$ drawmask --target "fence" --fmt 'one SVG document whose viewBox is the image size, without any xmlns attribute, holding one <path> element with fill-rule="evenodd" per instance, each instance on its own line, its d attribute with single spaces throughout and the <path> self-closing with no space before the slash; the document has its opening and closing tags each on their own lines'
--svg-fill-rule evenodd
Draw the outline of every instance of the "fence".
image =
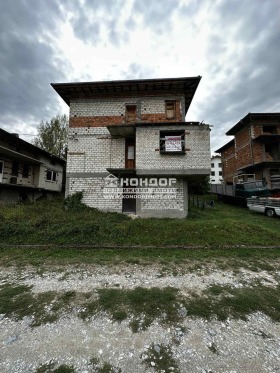
<svg viewBox="0 0 280 373">
<path fill-rule="evenodd" d="M 207 207 L 213 208 L 215 207 L 215 203 L 214 200 L 206 200 L 202 199 L 197 196 L 193 195 L 190 195 L 188 200 L 189 202 L 189 207 L 195 207 L 200 208 L 203 210 Z"/>
</svg>

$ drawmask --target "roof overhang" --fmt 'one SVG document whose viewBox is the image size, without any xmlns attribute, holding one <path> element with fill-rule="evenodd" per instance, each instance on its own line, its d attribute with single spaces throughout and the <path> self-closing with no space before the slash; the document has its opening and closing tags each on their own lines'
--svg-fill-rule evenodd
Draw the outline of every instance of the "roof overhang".
<svg viewBox="0 0 280 373">
<path fill-rule="evenodd" d="M 215 151 L 215 153 L 221 153 L 227 149 L 234 146 L 235 142 L 234 143 L 234 139 L 233 139 L 226 144 L 220 148 Z"/>
<path fill-rule="evenodd" d="M 243 118 L 226 133 L 226 135 L 234 135 L 253 121 L 255 122 L 262 121 L 266 120 L 268 125 L 270 122 L 274 124 L 277 119 L 280 124 L 280 113 L 249 113 Z"/>
<path fill-rule="evenodd" d="M 181 94 L 185 96 L 185 112 L 187 112 L 197 88 L 201 78 L 201 76 L 195 77 L 185 77 L 177 78 L 155 79 L 127 80 L 105 81 L 89 82 L 67 83 L 51 83 L 51 85 L 64 101 L 69 105 L 72 98 L 92 98 L 121 97 L 150 95 L 161 94 L 171 95 L 176 94 L 176 95 Z"/>
<path fill-rule="evenodd" d="M 0 153 L 14 159 L 20 160 L 31 163 L 36 164 L 41 164 L 44 162 L 38 161 L 40 160 L 28 156 L 21 153 L 17 152 L 5 147 L 0 145 Z"/>
</svg>

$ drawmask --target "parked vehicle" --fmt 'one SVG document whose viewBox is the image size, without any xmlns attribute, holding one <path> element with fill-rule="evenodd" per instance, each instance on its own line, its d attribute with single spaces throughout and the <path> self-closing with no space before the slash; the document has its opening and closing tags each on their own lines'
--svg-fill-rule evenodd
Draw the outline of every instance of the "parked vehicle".
<svg viewBox="0 0 280 373">
<path fill-rule="evenodd" d="M 253 175 L 242 175 L 233 179 L 233 185 L 219 184 L 211 184 L 211 191 L 213 194 L 217 194 L 219 199 L 226 201 L 240 203 L 246 206 L 246 199 L 250 197 L 257 196 L 268 197 L 270 193 L 269 189 L 262 180 L 255 180 Z"/>
<path fill-rule="evenodd" d="M 275 198 L 271 197 L 265 198 L 252 197 L 247 199 L 247 206 L 249 210 L 263 213 L 269 217 L 280 216 L 280 198 Z"/>
</svg>

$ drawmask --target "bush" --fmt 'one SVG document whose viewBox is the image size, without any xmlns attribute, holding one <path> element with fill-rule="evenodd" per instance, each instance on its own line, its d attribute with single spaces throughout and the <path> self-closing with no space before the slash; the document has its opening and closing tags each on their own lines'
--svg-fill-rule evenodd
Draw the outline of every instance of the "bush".
<svg viewBox="0 0 280 373">
<path fill-rule="evenodd" d="M 83 197 L 83 191 L 79 192 L 77 192 L 68 197 L 64 200 L 64 206 L 66 210 L 77 210 L 81 209 L 86 208 L 86 206 L 85 204 L 81 202 Z"/>
</svg>

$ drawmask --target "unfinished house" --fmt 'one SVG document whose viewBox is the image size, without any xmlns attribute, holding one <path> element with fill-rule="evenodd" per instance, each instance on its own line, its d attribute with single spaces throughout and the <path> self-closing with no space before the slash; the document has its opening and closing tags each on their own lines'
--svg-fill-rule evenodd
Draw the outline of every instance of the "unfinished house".
<svg viewBox="0 0 280 373">
<path fill-rule="evenodd" d="M 22 201 L 34 201 L 40 197 L 44 196 L 49 197 L 56 195 L 62 191 L 63 177 L 63 170 L 65 166 L 65 161 L 19 138 L 17 134 L 12 134 L 0 128 L 0 203 L 14 203 Z"/>
<path fill-rule="evenodd" d="M 232 136 L 235 138 L 215 152 L 221 153 L 222 160 L 223 174 L 224 182 L 231 185 L 234 177 L 240 174 L 254 174 L 257 180 L 265 180 L 269 188 L 275 191 L 280 190 L 280 113 L 249 113 L 225 134 Z"/>
<path fill-rule="evenodd" d="M 66 182 L 66 196 L 83 190 L 83 203 L 101 210 L 136 214 L 143 217 L 186 217 L 188 209 L 188 182 L 196 180 L 210 174 L 210 130 L 208 125 L 197 122 L 185 122 L 185 118 L 201 77 L 134 80 L 80 83 L 57 83 L 51 85 L 70 107 L 70 113 L 68 137 L 68 152 Z"/>
</svg>

